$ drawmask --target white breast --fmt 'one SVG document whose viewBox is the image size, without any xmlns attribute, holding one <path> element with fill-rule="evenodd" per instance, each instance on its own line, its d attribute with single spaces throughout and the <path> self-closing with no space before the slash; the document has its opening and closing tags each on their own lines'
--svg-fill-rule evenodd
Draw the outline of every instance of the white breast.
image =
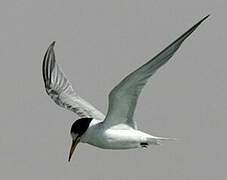
<svg viewBox="0 0 227 180">
<path fill-rule="evenodd" d="M 87 143 L 101 148 L 108 149 L 127 149 L 141 147 L 140 143 L 143 142 L 147 142 L 147 139 L 151 136 L 147 134 L 137 130 L 131 129 L 133 128 L 125 129 L 115 129 L 109 128 L 111 129 L 105 129 L 100 122 L 95 121 L 93 122 L 92 122 L 85 134 L 81 137 L 81 142 Z"/>
</svg>

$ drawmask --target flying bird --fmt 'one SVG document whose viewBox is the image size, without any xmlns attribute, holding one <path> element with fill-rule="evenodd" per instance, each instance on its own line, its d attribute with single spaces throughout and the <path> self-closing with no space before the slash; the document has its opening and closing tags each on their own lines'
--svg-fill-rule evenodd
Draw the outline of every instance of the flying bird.
<svg viewBox="0 0 227 180">
<path fill-rule="evenodd" d="M 144 148 L 148 147 L 150 145 L 157 145 L 162 141 L 172 139 L 170 138 L 153 136 L 137 129 L 137 125 L 133 117 L 139 95 L 150 77 L 163 65 L 171 58 L 181 45 L 183 42 L 209 15 L 207 15 L 158 54 L 136 70 L 131 73 L 122 80 L 118 85 L 113 88 L 109 94 L 109 102 L 107 115 L 105 115 L 98 110 L 92 105 L 79 96 L 74 90 L 71 84 L 56 61 L 54 49 L 55 41 L 48 48 L 45 54 L 42 66 L 43 77 L 47 94 L 53 99 L 56 104 L 77 114 L 80 118 L 73 123 L 70 132 L 72 139 L 72 144 L 69 153 L 69 162 L 75 149 L 79 142 L 91 144 L 91 145 L 106 149 L 119 149 Z"/>
</svg>

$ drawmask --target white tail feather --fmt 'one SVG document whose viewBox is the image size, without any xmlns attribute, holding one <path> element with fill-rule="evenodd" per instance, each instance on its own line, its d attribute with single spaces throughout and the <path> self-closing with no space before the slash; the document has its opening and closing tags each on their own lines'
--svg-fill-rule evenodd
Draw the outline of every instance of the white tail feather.
<svg viewBox="0 0 227 180">
<path fill-rule="evenodd" d="M 167 140 L 174 141 L 179 140 L 177 138 L 163 137 L 155 137 L 155 139 L 163 141 L 161 140 L 165 141 L 166 140 L 169 141 Z"/>
<path fill-rule="evenodd" d="M 149 139 L 149 144 L 151 144 L 160 145 L 162 141 L 174 141 L 179 139 L 167 137 L 159 137 L 153 136 L 153 137 Z"/>
</svg>

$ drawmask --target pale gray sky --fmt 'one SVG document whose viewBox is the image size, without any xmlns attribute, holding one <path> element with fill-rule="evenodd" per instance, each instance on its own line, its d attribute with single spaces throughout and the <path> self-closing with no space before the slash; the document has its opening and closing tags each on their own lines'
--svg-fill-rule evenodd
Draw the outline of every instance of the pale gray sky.
<svg viewBox="0 0 227 180">
<path fill-rule="evenodd" d="M 76 179 L 111 180 L 122 179 L 126 180 L 149 179 L 161 180 L 166 179 L 176 180 L 189 179 L 225 179 L 227 162 L 227 147 L 226 143 L 227 131 L 227 77 L 226 33 L 227 29 L 227 0 L 173 0 L 169 1 L 145 0 L 138 0 L 54 1 L 47 0 L 43 1 L 28 0 L 6 1 L 2 0 L 0 4 L 0 63 L 1 102 L 0 139 L 0 179 L 9 180 L 23 180 L 27 179 L 38 180 L 71 180 Z M 71 141 L 69 132 L 71 125 L 77 118 L 74 114 L 57 107 L 45 93 L 41 72 L 41 65 L 44 54 L 51 41 L 56 40 L 55 48 L 57 59 L 62 68 L 73 84 L 74 88 L 80 95 L 103 111 L 107 111 L 107 96 L 109 92 L 122 78 L 152 57 L 208 13 L 212 15 L 187 39 L 173 58 L 149 81 L 140 98 L 135 115 L 139 128 L 146 132 L 154 135 L 175 137 L 181 140 L 174 142 L 166 142 L 162 146 L 152 147 L 146 150 L 141 149 L 122 151 L 103 150 L 86 144 L 80 144 L 71 162 L 67 162 L 69 148 Z"/>
</svg>

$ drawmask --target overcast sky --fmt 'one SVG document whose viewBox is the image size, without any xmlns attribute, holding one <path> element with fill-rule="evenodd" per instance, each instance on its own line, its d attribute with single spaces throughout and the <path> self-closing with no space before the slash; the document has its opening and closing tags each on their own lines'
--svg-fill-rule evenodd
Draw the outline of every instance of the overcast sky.
<svg viewBox="0 0 227 180">
<path fill-rule="evenodd" d="M 111 180 L 122 179 L 127 180 L 150 179 L 161 180 L 168 179 L 172 180 L 197 179 L 209 180 L 226 178 L 227 154 L 226 138 L 227 134 L 227 57 L 226 53 L 227 31 L 227 0 L 170 0 L 118 0 L 110 1 L 106 0 L 86 1 L 81 0 L 63 1 L 46 1 L 25 0 L 7 1 L 2 0 L 0 4 L 0 80 L 1 86 L 0 101 L 0 179 L 9 180 L 42 180 L 71 180 L 76 179 Z M 85 144 L 79 144 L 71 162 L 67 162 L 71 139 L 69 131 L 72 123 L 78 118 L 75 114 L 60 108 L 52 102 L 45 92 L 41 71 L 41 65 L 44 54 L 51 41 L 56 40 L 56 45 L 55 49 L 57 60 L 72 83 L 74 88 L 80 95 L 105 113 L 107 109 L 107 97 L 109 92 L 121 79 L 155 55 L 208 13 L 212 14 L 183 44 L 172 59 L 152 77 L 144 89 L 139 100 L 135 116 L 139 129 L 153 135 L 175 137 L 180 140 L 173 142 L 166 142 L 162 145 L 146 149 L 124 150 L 104 150 Z"/>
</svg>

